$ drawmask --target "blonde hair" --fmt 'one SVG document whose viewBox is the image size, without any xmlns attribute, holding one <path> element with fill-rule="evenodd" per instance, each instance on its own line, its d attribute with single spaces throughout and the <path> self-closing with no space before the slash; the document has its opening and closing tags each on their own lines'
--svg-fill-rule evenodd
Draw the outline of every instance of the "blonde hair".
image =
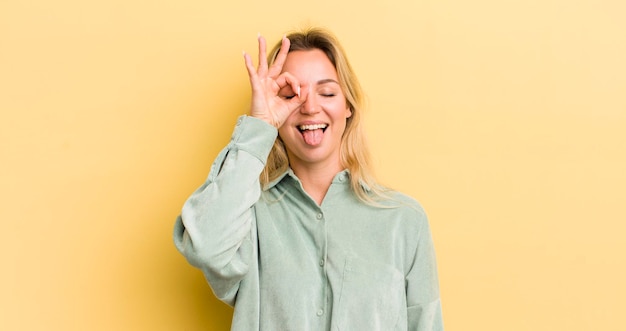
<svg viewBox="0 0 626 331">
<path fill-rule="evenodd" d="M 350 171 L 350 182 L 352 190 L 361 201 L 372 205 L 380 198 L 385 196 L 385 189 L 376 182 L 371 167 L 371 160 L 362 125 L 362 113 L 365 107 L 365 98 L 361 87 L 340 43 L 329 31 L 319 28 L 310 28 L 305 30 L 291 33 L 287 35 L 291 45 L 289 51 L 318 49 L 324 52 L 335 68 L 337 72 L 339 83 L 343 91 L 352 114 L 347 120 L 345 130 L 341 142 L 340 159 L 343 167 Z M 279 136 L 276 140 L 270 153 L 265 167 L 261 175 L 260 180 L 263 186 L 274 180 L 287 170 L 289 166 L 288 156 L 283 142 Z M 269 54 L 268 63 L 273 63 L 280 49 L 280 41 Z"/>
</svg>

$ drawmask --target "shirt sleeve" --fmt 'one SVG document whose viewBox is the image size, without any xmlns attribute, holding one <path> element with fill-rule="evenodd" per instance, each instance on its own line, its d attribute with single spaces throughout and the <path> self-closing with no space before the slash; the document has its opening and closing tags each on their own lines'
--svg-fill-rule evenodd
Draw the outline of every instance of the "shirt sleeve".
<svg viewBox="0 0 626 331">
<path fill-rule="evenodd" d="M 430 230 L 425 214 L 422 214 L 423 220 L 419 231 L 417 247 L 413 264 L 406 278 L 408 330 L 413 331 L 438 331 L 443 330 L 442 310 L 441 305 L 439 289 L 437 268 L 434 247 Z"/>
<path fill-rule="evenodd" d="M 184 204 L 180 215 L 175 222 L 174 235 L 175 246 L 186 258 L 190 264 L 202 270 L 216 297 L 233 306 L 240 282 L 248 271 L 251 261 L 254 257 L 256 235 L 254 229 L 255 216 L 253 207 L 260 197 L 261 191 L 259 177 L 265 165 L 269 153 L 277 136 L 277 130 L 272 126 L 254 117 L 242 116 L 238 120 L 230 142 L 220 153 L 213 164 L 206 182 L 195 191 Z"/>
</svg>

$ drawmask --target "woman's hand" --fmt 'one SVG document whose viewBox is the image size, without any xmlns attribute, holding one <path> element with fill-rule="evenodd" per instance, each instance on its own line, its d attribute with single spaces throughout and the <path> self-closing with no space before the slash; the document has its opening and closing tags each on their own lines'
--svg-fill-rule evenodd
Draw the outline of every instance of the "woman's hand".
<svg viewBox="0 0 626 331">
<path fill-rule="evenodd" d="M 259 61 L 258 68 L 255 69 L 250 55 L 244 53 L 245 64 L 248 72 L 252 91 L 252 98 L 250 115 L 264 120 L 275 127 L 280 128 L 290 114 L 301 105 L 306 96 L 302 96 L 300 84 L 296 78 L 287 72 L 281 72 L 289 50 L 290 42 L 288 38 L 283 37 L 280 50 L 272 66 L 268 68 L 266 52 L 266 40 L 261 36 L 258 37 L 259 49 Z"/>
</svg>

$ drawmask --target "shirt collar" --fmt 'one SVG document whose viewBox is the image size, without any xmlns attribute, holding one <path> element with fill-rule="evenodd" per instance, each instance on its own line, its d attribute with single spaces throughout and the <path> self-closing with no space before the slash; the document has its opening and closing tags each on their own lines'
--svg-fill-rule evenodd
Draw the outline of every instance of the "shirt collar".
<svg viewBox="0 0 626 331">
<path fill-rule="evenodd" d="M 299 181 L 298 177 L 295 174 L 291 168 L 287 170 L 275 179 L 264 186 L 263 189 L 265 191 L 269 190 L 285 179 L 286 177 L 290 177 L 294 180 Z M 350 174 L 349 170 L 345 169 L 346 170 L 341 171 L 334 176 L 332 183 L 349 183 Z M 369 192 L 370 188 L 367 184 L 360 180 L 360 184 L 364 190 Z"/>
<path fill-rule="evenodd" d="M 264 192 L 265 191 L 269 190 L 275 186 L 280 182 L 287 176 L 289 176 L 295 179 L 297 179 L 291 168 L 288 168 L 285 172 L 280 175 L 275 179 L 266 184 L 263 188 Z"/>
</svg>

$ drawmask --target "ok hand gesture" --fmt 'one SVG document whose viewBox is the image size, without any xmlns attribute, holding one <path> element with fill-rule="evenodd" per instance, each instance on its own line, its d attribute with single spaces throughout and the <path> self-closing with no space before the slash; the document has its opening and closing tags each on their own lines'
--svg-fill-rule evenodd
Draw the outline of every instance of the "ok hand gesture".
<svg viewBox="0 0 626 331">
<path fill-rule="evenodd" d="M 252 91 L 252 97 L 250 115 L 264 120 L 275 127 L 280 128 L 290 114 L 302 104 L 306 97 L 301 89 L 299 81 L 294 76 L 287 72 L 281 72 L 289 51 L 290 43 L 289 38 L 283 37 L 279 52 L 275 60 L 272 65 L 268 67 L 266 52 L 266 40 L 260 35 L 258 39 L 259 47 L 259 59 L 258 68 L 255 69 L 249 54 L 244 53 L 245 64 L 248 72 Z"/>
</svg>

